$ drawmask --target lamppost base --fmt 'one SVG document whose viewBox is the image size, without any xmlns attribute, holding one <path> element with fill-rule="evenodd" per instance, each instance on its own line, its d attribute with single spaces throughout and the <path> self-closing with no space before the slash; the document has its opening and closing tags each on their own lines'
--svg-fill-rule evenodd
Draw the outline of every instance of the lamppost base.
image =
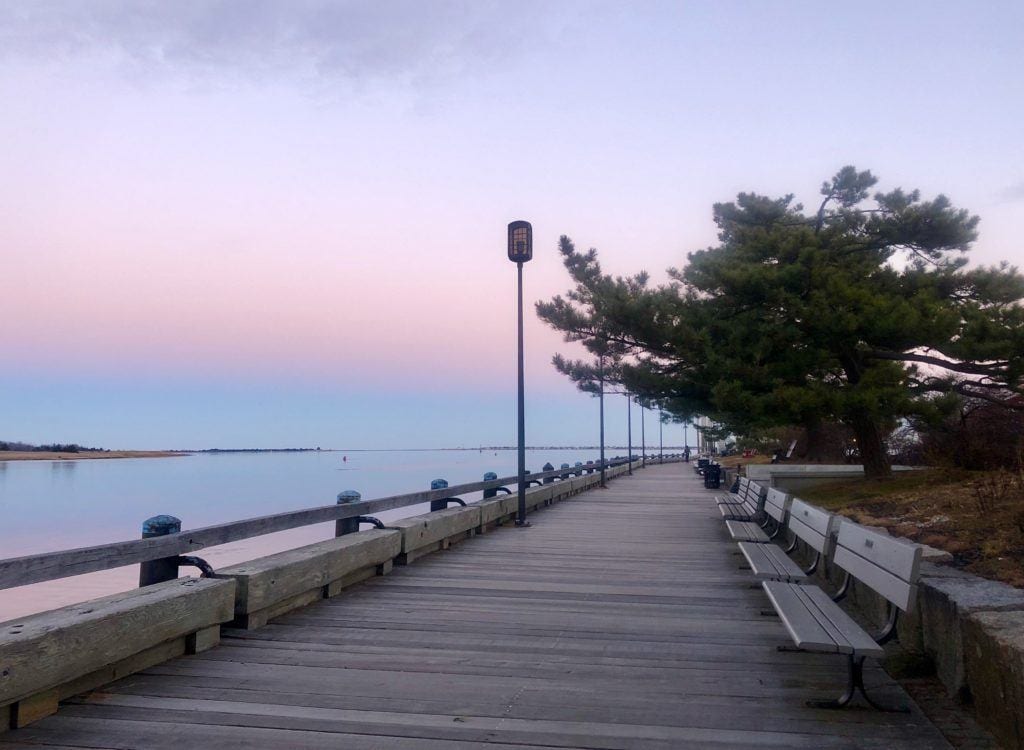
<svg viewBox="0 0 1024 750">
<path fill-rule="evenodd" d="M 516 519 L 514 525 L 517 527 L 521 527 L 523 528 L 531 526 L 531 522 L 527 520 L 522 520 Z"/>
</svg>

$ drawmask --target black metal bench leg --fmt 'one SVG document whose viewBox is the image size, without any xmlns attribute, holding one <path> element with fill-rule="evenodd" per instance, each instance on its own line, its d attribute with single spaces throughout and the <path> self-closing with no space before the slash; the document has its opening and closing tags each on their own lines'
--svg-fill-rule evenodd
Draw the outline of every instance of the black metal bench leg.
<svg viewBox="0 0 1024 750">
<path fill-rule="evenodd" d="M 848 666 L 848 677 L 846 690 L 840 698 L 830 701 L 808 701 L 807 705 L 815 708 L 836 709 L 845 707 L 850 703 L 858 690 L 867 703 L 874 709 L 885 712 L 909 713 L 910 709 L 906 707 L 897 707 L 891 708 L 880 705 L 867 694 L 863 679 L 863 669 L 865 657 L 856 657 L 852 654 L 847 656 Z"/>
<path fill-rule="evenodd" d="M 858 680 L 862 688 L 863 662 L 865 657 L 855 658 L 851 653 L 847 657 L 848 664 L 847 685 L 845 692 L 838 699 L 827 701 L 806 701 L 807 705 L 814 708 L 833 709 L 843 708 L 850 703 L 858 687 Z"/>
</svg>

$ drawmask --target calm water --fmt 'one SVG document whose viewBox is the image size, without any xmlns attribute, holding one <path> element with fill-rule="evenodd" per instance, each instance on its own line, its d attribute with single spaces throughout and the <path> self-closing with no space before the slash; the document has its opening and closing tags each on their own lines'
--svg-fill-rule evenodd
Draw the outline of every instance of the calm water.
<svg viewBox="0 0 1024 750">
<path fill-rule="evenodd" d="M 428 488 L 431 480 L 442 476 L 453 485 L 480 480 L 487 470 L 502 476 L 515 474 L 515 451 L 466 451 L 411 451 L 201 454 L 170 458 L 63 461 L 0 461 L 0 558 L 139 538 L 142 520 L 163 513 L 179 517 L 185 529 L 279 512 L 333 503 L 338 491 L 358 489 L 365 500 Z M 0 592 L 0 621 L 125 590 L 137 585 L 138 566 L 129 566 Z M 286 531 L 198 551 L 215 568 L 332 537 L 333 523 Z M 596 451 L 555 450 L 528 452 L 527 469 L 538 472 L 546 461 L 555 465 L 596 459 Z M 422 505 L 378 514 L 384 520 L 425 512 L 429 506 Z"/>
</svg>

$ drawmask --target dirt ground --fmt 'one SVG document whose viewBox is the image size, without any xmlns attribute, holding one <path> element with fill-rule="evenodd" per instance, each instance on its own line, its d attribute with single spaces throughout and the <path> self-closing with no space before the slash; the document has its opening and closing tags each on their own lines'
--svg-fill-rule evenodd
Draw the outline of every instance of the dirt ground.
<svg viewBox="0 0 1024 750">
<path fill-rule="evenodd" d="M 820 485 L 800 491 L 801 498 L 844 515 L 861 524 L 884 527 L 891 533 L 950 552 L 957 566 L 983 577 L 999 580 L 1017 587 L 1024 587 L 1024 475 L 1007 471 L 986 472 L 951 469 L 925 469 L 886 482 L 860 481 Z"/>
<path fill-rule="evenodd" d="M 27 451 L 0 451 L 0 461 L 29 460 L 78 460 L 101 459 L 167 457 L 187 454 L 174 451 L 91 451 L 69 452 Z"/>
</svg>

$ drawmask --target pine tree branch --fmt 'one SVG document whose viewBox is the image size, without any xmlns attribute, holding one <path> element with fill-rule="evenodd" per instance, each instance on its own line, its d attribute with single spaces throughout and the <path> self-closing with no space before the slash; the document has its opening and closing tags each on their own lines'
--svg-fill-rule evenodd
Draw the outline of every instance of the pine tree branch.
<svg viewBox="0 0 1024 750">
<path fill-rule="evenodd" d="M 917 362 L 934 365 L 955 372 L 992 377 L 998 377 L 1009 365 L 1009 361 L 997 361 L 987 364 L 960 362 L 927 355 L 908 352 L 898 352 L 874 349 L 858 352 L 864 357 L 870 359 L 880 359 L 901 362 Z"/>
</svg>

